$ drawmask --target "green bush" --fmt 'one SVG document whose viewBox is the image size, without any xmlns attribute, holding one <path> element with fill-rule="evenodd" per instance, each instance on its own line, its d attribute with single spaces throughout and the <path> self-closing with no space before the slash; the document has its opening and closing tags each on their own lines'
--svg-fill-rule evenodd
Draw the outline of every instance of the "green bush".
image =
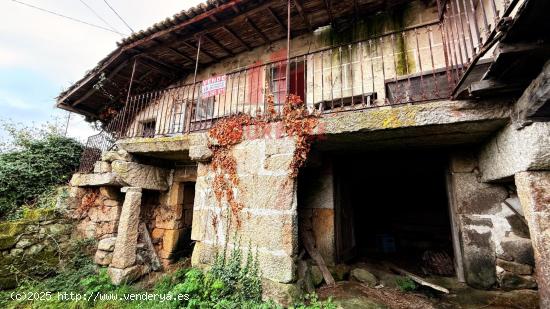
<svg viewBox="0 0 550 309">
<path fill-rule="evenodd" d="M 0 154 L 0 220 L 17 211 L 24 204 L 34 205 L 36 207 L 43 207 L 51 204 L 51 201 L 39 203 L 40 197 L 47 198 L 53 196 L 55 187 L 66 182 L 78 166 L 83 145 L 73 139 L 61 136 L 56 129 L 44 130 L 36 130 L 32 128 L 19 128 L 13 125 L 4 125 L 4 129 L 11 137 L 10 146 L 2 145 L 3 150 Z"/>
</svg>

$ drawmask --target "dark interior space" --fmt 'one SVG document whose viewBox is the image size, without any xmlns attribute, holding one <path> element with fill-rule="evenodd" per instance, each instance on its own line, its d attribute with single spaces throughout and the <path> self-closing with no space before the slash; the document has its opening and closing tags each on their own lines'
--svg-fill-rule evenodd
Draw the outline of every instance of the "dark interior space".
<svg viewBox="0 0 550 309">
<path fill-rule="evenodd" d="M 183 221 L 183 230 L 181 235 L 176 244 L 175 252 L 173 256 L 173 260 L 177 260 L 183 257 L 191 256 L 194 245 L 191 239 L 191 230 L 192 224 L 193 208 L 195 193 L 195 182 L 182 182 L 180 186 L 180 190 L 183 190 L 183 205 L 182 209 L 183 213 L 182 215 Z"/>
<path fill-rule="evenodd" d="M 446 186 L 446 170 L 448 161 L 446 153 L 422 152 L 393 152 L 348 156 L 334 159 L 335 173 L 335 226 L 337 259 L 341 262 L 355 262 L 379 260 L 387 261 L 417 273 L 448 275 L 453 275 L 452 258 L 453 252 Z"/>
</svg>

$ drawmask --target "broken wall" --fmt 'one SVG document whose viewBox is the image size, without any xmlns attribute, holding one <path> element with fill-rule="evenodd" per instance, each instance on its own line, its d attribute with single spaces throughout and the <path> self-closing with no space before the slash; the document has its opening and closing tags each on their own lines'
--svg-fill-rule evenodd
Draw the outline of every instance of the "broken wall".
<svg viewBox="0 0 550 309">
<path fill-rule="evenodd" d="M 506 289 L 535 288 L 536 284 L 533 275 L 534 262 L 531 244 L 527 227 L 522 218 L 506 205 L 514 197 L 513 186 L 508 187 L 504 185 L 483 183 L 481 180 L 475 152 L 470 150 L 456 152 L 451 155 L 450 176 L 451 207 L 459 233 L 459 240 L 462 255 L 465 279 L 468 284 L 475 287 L 487 289 L 496 286 Z"/>
</svg>

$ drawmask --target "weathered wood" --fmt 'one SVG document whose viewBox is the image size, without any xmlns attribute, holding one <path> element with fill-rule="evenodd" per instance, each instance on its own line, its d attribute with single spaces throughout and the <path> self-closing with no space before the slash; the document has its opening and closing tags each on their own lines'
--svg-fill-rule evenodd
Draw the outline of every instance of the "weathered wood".
<svg viewBox="0 0 550 309">
<path fill-rule="evenodd" d="M 128 59 L 120 64 L 112 71 L 106 76 L 106 79 L 109 80 L 113 78 L 115 76 L 127 65 L 130 60 L 131 59 Z M 85 94 L 73 103 L 71 104 L 73 107 L 79 104 L 83 101 L 87 99 L 92 95 L 98 90 L 96 87 L 92 87 L 91 89 L 86 92 L 86 94 Z"/>
<path fill-rule="evenodd" d="M 145 57 L 140 60 L 140 63 L 153 69 L 165 76 L 169 77 L 173 77 L 176 75 L 170 69 L 158 64 L 154 61 L 152 61 L 149 57 Z"/>
<path fill-rule="evenodd" d="M 516 103 L 514 110 L 515 120 L 524 121 L 531 117 L 550 117 L 550 61 L 547 61 L 538 77 L 533 80 Z M 549 111 L 544 112 L 545 109 Z"/>
<path fill-rule="evenodd" d="M 151 262 L 151 266 L 153 271 L 156 271 L 161 269 L 161 264 L 159 259 L 156 253 L 156 251 L 152 243 L 152 241 L 148 231 L 144 223 L 140 223 L 140 232 L 144 241 L 148 251 L 150 252 Z"/>
<path fill-rule="evenodd" d="M 245 20 L 248 25 L 252 28 L 254 32 L 260 36 L 265 43 L 269 43 L 271 42 L 269 38 L 264 34 L 250 18 L 246 18 Z"/>
<path fill-rule="evenodd" d="M 205 34 L 201 35 L 210 42 L 217 46 L 217 47 L 221 49 L 230 56 L 233 56 L 234 54 L 231 50 L 226 47 L 218 42 L 218 41 L 212 38 L 209 34 L 205 33 Z"/>
<path fill-rule="evenodd" d="M 217 61 L 220 59 L 207 51 L 206 51 L 203 46 L 201 46 L 200 53 L 204 54 L 208 57 L 215 61 Z M 198 47 L 192 44 L 185 41 L 182 41 L 182 44 L 196 51 L 198 50 Z"/>
<path fill-rule="evenodd" d="M 468 90 L 471 96 L 476 97 L 500 95 L 518 91 L 522 87 L 522 83 L 508 83 L 500 81 L 494 80 L 482 80 L 471 84 Z"/>
<path fill-rule="evenodd" d="M 304 230 L 302 233 L 302 241 L 305 248 L 308 253 L 316 263 L 320 270 L 326 283 L 330 286 L 335 284 L 335 281 L 327 267 L 321 255 L 317 249 L 315 243 L 311 230 Z"/>
<path fill-rule="evenodd" d="M 306 14 L 300 1 L 301 0 L 293 0 L 294 3 L 297 11 L 309 31 L 312 31 L 312 27 L 310 22 L 309 22 L 307 14 Z"/>
<path fill-rule="evenodd" d="M 406 276 L 413 280 L 421 285 L 426 286 L 441 292 L 448 294 L 449 290 L 441 286 L 432 283 L 425 280 L 420 277 L 413 274 L 394 265 L 390 263 L 387 263 L 390 269 L 391 269 L 402 275 Z"/>
<path fill-rule="evenodd" d="M 245 42 L 234 32 L 230 29 L 229 30 L 228 26 L 222 26 L 224 27 L 220 27 L 224 30 L 229 34 L 243 46 L 248 50 L 251 50 L 251 47 Z"/>
<path fill-rule="evenodd" d="M 285 33 L 287 32 L 287 28 L 286 26 L 276 14 L 270 7 L 267 7 L 266 10 L 267 10 L 269 14 L 272 18 L 282 29 Z"/>
</svg>

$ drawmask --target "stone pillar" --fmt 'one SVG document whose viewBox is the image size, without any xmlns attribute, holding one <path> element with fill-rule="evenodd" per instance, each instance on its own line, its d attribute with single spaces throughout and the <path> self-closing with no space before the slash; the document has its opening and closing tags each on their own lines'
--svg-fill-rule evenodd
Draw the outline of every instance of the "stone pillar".
<svg viewBox="0 0 550 309">
<path fill-rule="evenodd" d="M 534 252 L 534 256 L 536 264 L 536 270 L 537 282 L 539 287 L 540 303 L 540 308 L 550 308 L 550 171 L 534 171 L 532 172 L 522 172 L 515 174 L 515 180 L 520 201 L 526 219 L 528 223 Z"/>
<path fill-rule="evenodd" d="M 197 177 L 191 239 L 196 240 L 191 263 L 196 266 L 212 263 L 217 251 L 221 252 L 225 243 L 229 244 L 229 251 L 233 248 L 236 240 L 240 238 L 242 251 L 245 256 L 250 244 L 252 250 L 257 251 L 261 272 L 264 278 L 276 283 L 291 283 L 296 279 L 294 261 L 298 244 L 296 181 L 291 176 L 290 166 L 295 148 L 295 143 L 293 137 L 266 138 L 243 141 L 232 148 L 231 152 L 237 163 L 236 168 L 240 184 L 236 190 L 236 197 L 243 206 L 238 212 L 238 220 L 235 215 L 229 215 L 226 201 L 218 202 L 213 191 L 213 171 L 208 163 L 199 163 Z"/>
<path fill-rule="evenodd" d="M 465 151 L 452 154 L 450 168 L 450 194 L 453 216 L 458 227 L 463 260 L 464 272 L 466 282 L 473 287 L 488 289 L 496 283 L 496 250 L 493 238 L 494 225 L 492 218 L 502 209 L 500 203 L 508 197 L 508 191 L 500 186 L 481 182 L 478 176 L 477 161 L 472 152 Z"/>
<path fill-rule="evenodd" d="M 136 251 L 139 232 L 140 209 L 141 207 L 142 189 L 137 187 L 124 187 L 121 191 L 126 193 L 120 216 L 118 227 L 117 238 L 115 244 L 112 261 L 109 268 L 109 273 L 114 284 L 119 284 L 128 279 L 129 268 L 135 265 L 136 261 Z"/>
</svg>

